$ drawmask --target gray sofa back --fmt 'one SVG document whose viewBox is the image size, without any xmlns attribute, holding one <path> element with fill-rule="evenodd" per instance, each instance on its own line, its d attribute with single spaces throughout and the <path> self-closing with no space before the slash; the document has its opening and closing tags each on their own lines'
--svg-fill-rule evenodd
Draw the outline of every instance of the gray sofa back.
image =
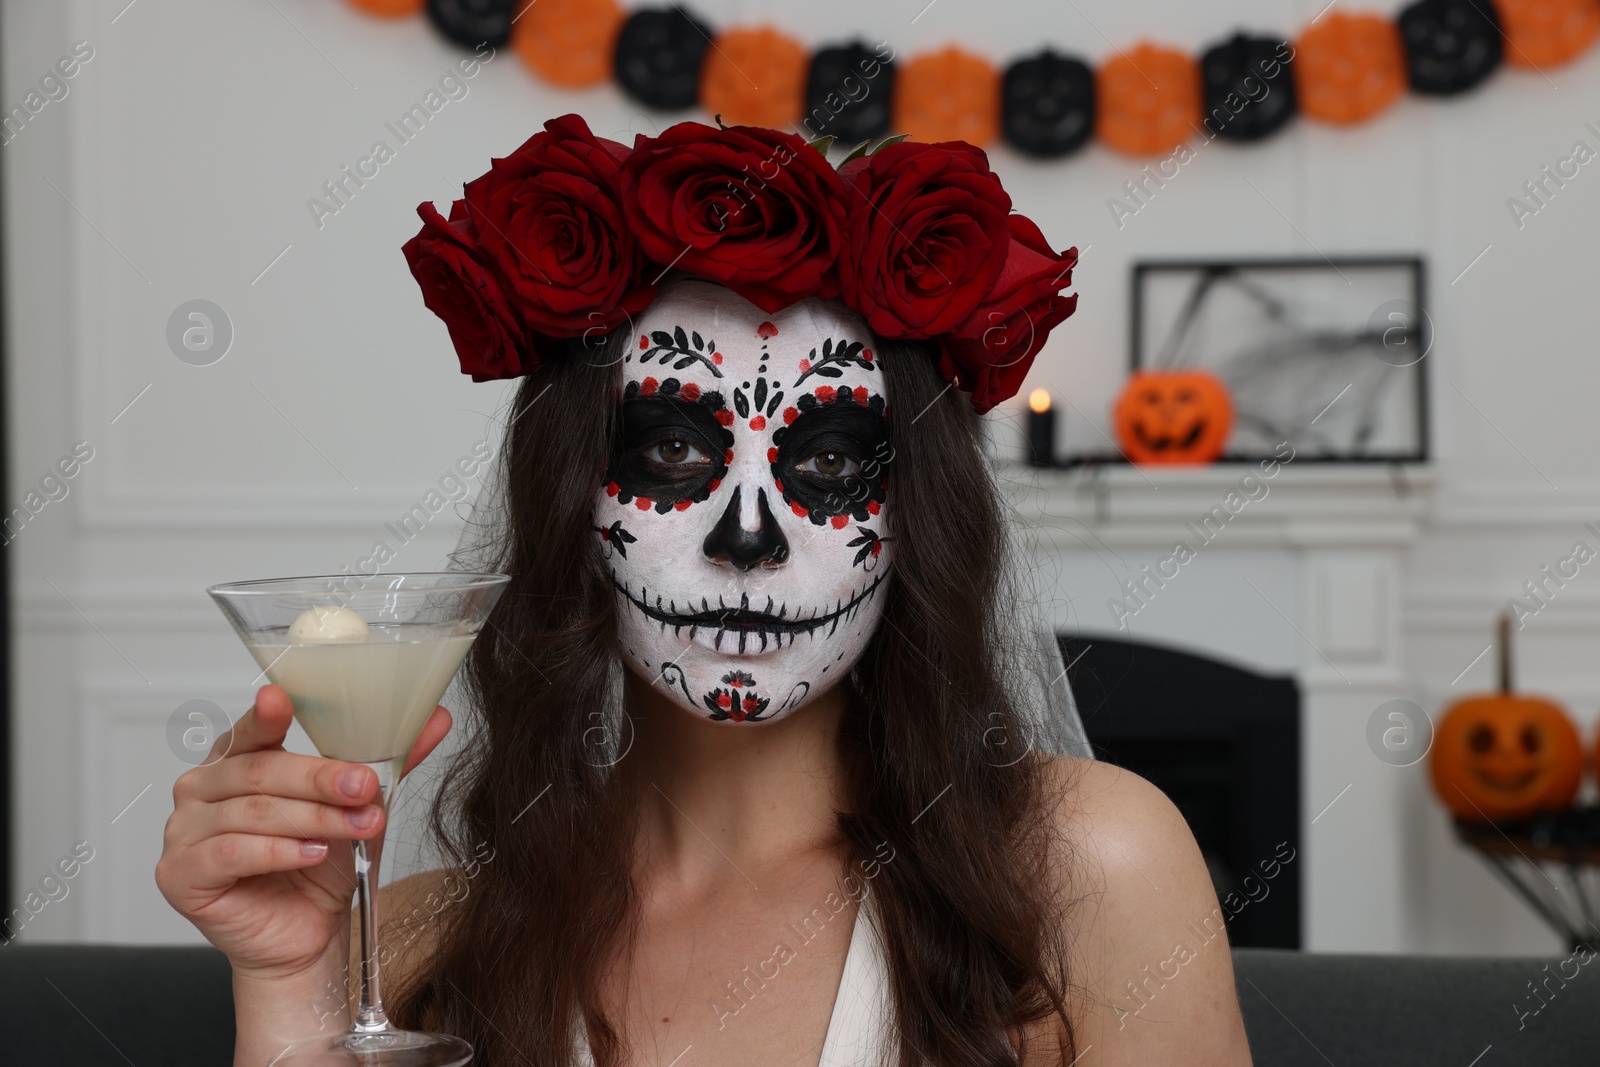
<svg viewBox="0 0 1600 1067">
<path fill-rule="evenodd" d="M 1237 982 L 1256 1067 L 1501 1067 L 1508 1064 L 1571 1065 L 1600 1063 L 1600 968 L 1553 960 L 1317 955 L 1268 950 L 1234 950 Z M 0 1063 L 23 1065 L 61 1064 L 76 1067 L 214 1067 L 231 1062 L 234 1029 L 228 963 L 213 949 L 12 944 L 0 949 Z"/>
</svg>

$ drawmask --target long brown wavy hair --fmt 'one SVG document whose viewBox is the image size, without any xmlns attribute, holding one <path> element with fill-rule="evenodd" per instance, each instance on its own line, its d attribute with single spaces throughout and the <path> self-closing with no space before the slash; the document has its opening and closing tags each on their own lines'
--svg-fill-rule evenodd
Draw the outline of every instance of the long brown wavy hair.
<svg viewBox="0 0 1600 1067">
<path fill-rule="evenodd" d="M 925 345 L 879 343 L 890 398 L 895 551 L 882 622 L 853 673 L 837 741 L 848 801 L 836 819 L 848 848 L 841 874 L 887 842 L 894 852 L 872 883 L 871 912 L 885 947 L 892 995 L 895 1060 L 900 1066 L 999 1067 L 1018 1063 L 1017 1044 L 1049 1022 L 1065 1033 L 1059 1062 L 1073 1058 L 1064 922 L 1062 852 L 1052 831 L 1046 769 L 1036 756 L 1019 757 L 1029 726 L 1006 687 L 998 613 L 1015 607 L 1004 601 L 1005 514 L 980 449 L 980 425 L 963 395 L 945 386 Z M 443 914 L 436 952 L 391 999 L 391 1013 L 401 1024 L 458 1034 L 472 1043 L 482 1067 L 573 1065 L 573 1035 L 585 1027 L 598 1067 L 622 1063 L 624 1039 L 602 1008 L 602 970 L 633 929 L 636 812 L 597 754 L 596 738 L 620 725 L 617 648 L 612 579 L 591 524 L 591 511 L 616 426 L 623 336 L 594 352 L 551 361 L 526 379 L 516 397 L 502 455 L 504 513 L 478 564 L 513 578 L 462 673 L 477 712 L 434 805 L 430 827 L 445 856 L 464 868 L 487 842 L 494 859 L 477 867 L 469 894 Z"/>
</svg>

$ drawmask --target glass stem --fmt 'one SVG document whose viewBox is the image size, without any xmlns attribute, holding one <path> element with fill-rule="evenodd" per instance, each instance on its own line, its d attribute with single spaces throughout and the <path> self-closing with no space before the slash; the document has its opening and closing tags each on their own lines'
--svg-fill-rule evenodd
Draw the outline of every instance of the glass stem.
<svg viewBox="0 0 1600 1067">
<path fill-rule="evenodd" d="M 357 839 L 351 841 L 355 872 L 360 932 L 361 972 L 359 1004 L 351 1029 L 358 1033 L 370 1033 L 388 1030 L 390 1025 L 383 1008 L 380 985 L 376 891 L 378 887 L 378 862 L 368 858 L 367 842 Z M 379 778 L 379 803 L 386 811 L 391 775 L 389 765 L 372 765 Z"/>
</svg>

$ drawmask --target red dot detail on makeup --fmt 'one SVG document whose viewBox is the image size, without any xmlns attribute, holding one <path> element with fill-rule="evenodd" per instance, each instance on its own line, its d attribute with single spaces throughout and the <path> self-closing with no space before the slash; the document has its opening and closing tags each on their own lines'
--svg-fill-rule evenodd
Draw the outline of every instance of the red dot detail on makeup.
<svg viewBox="0 0 1600 1067">
<path fill-rule="evenodd" d="M 620 485 L 613 480 L 606 485 L 606 492 L 608 496 L 616 496 L 620 490 Z"/>
<path fill-rule="evenodd" d="M 765 340 L 778 335 L 779 331 L 777 327 L 770 321 L 764 321 L 758 326 L 757 333 L 758 338 Z"/>
<path fill-rule="evenodd" d="M 640 384 L 639 393 L 643 396 L 652 396 L 657 390 L 659 383 L 654 377 L 646 377 Z"/>
<path fill-rule="evenodd" d="M 757 415 L 750 420 L 749 425 L 751 430 L 756 431 L 760 431 L 765 429 L 766 422 L 765 417 L 761 415 Z"/>
<path fill-rule="evenodd" d="M 725 451 L 724 463 L 731 464 L 733 460 L 733 451 L 729 449 Z"/>
<path fill-rule="evenodd" d="M 799 517 L 807 517 L 808 513 L 807 509 L 803 507 L 798 503 L 792 503 L 791 507 L 795 515 Z"/>
<path fill-rule="evenodd" d="M 832 517 L 830 521 L 834 529 L 844 529 L 848 523 L 848 515 L 838 515 Z"/>
<path fill-rule="evenodd" d="M 797 409 L 793 407 L 786 407 L 783 414 L 783 419 L 786 425 L 792 424 L 798 415 Z"/>
<path fill-rule="evenodd" d="M 639 343 L 641 350 L 647 349 L 649 345 L 648 336 L 641 336 Z"/>
<path fill-rule="evenodd" d="M 674 509 L 681 512 L 687 510 L 691 505 L 693 501 L 685 499 L 687 500 L 678 501 L 673 505 Z"/>
<path fill-rule="evenodd" d="M 731 410 L 723 408 L 715 413 L 716 420 L 724 426 L 731 427 L 734 420 L 734 414 Z"/>
<path fill-rule="evenodd" d="M 863 349 L 861 354 L 863 359 L 869 362 L 873 361 L 874 355 L 871 349 Z"/>
<path fill-rule="evenodd" d="M 877 500 L 869 500 L 866 505 L 869 514 L 874 515 L 880 514 L 881 506 Z"/>
<path fill-rule="evenodd" d="M 721 484 L 719 479 L 714 479 L 709 485 L 708 492 L 715 492 Z"/>
<path fill-rule="evenodd" d="M 815 395 L 820 402 L 827 403 L 831 403 L 836 399 L 837 391 L 833 386 L 819 386 L 815 391 Z"/>
<path fill-rule="evenodd" d="M 696 384 L 691 382 L 683 384 L 680 388 L 679 395 L 684 399 L 692 402 L 698 400 L 701 395 L 701 388 Z"/>
<path fill-rule="evenodd" d="M 809 372 L 811 368 L 811 365 L 809 359 L 802 359 L 799 363 L 799 369 L 802 373 Z"/>
<path fill-rule="evenodd" d="M 648 498 L 642 497 L 638 497 L 635 501 L 635 506 L 642 511 L 648 511 L 653 505 L 653 501 Z"/>
<path fill-rule="evenodd" d="M 714 352 L 712 356 L 713 363 L 720 366 L 723 361 L 723 355 L 719 352 Z"/>
<path fill-rule="evenodd" d="M 869 397 L 868 390 L 863 386 L 858 386 L 853 391 L 853 396 L 856 403 L 865 406 L 868 404 Z"/>
<path fill-rule="evenodd" d="M 778 454 L 778 449 L 775 447 L 769 447 L 768 452 L 768 462 L 772 463 L 776 462 Z"/>
<path fill-rule="evenodd" d="M 780 494 L 784 492 L 783 483 L 779 480 L 775 479 L 774 482 L 775 487 Z"/>
<path fill-rule="evenodd" d="M 880 555 L 882 546 L 881 540 L 880 542 L 875 542 L 872 546 L 872 555 L 875 559 Z"/>
</svg>

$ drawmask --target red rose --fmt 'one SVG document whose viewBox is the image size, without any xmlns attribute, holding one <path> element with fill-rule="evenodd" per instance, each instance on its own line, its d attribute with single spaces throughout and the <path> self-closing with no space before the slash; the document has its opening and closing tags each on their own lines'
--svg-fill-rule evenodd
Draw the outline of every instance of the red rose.
<svg viewBox="0 0 1600 1067">
<path fill-rule="evenodd" d="M 843 244 L 845 193 L 840 177 L 823 155 L 794 134 L 752 127 L 719 129 L 684 121 L 652 139 L 640 135 L 622 170 L 621 190 L 628 221 L 648 257 L 664 267 L 676 266 L 696 277 L 723 284 L 770 314 L 807 297 L 834 298 L 839 292 L 837 263 Z"/>
<path fill-rule="evenodd" d="M 405 257 L 421 288 L 424 304 L 445 322 L 463 370 L 478 381 L 515 377 L 533 370 L 538 362 L 531 349 L 528 330 L 515 301 L 510 299 L 495 268 L 479 248 L 473 228 L 458 203 L 447 222 L 430 202 L 419 205 L 418 212 L 423 220 L 422 230 L 402 247 Z"/>
<path fill-rule="evenodd" d="M 1006 220 L 1012 204 L 981 151 L 961 141 L 931 144 L 900 142 L 846 164 L 840 173 L 854 194 L 850 199 L 849 242 L 841 261 L 841 284 L 845 297 L 880 337 L 926 338 L 951 332 L 969 319 L 1004 267 L 1009 243 Z"/>
<path fill-rule="evenodd" d="M 490 171 L 465 186 L 465 206 L 485 252 L 493 258 L 533 330 L 555 337 L 577 336 L 594 329 L 606 331 L 648 306 L 655 290 L 642 282 L 643 258 L 619 205 L 616 178 L 627 151 L 621 144 L 595 137 L 581 117 L 569 115 L 554 119 L 507 158 L 493 159 Z"/>
<path fill-rule="evenodd" d="M 1021 215 L 1011 215 L 1007 221 L 1012 239 L 1002 274 L 965 324 L 951 336 L 942 339 L 940 367 L 947 379 L 959 374 L 962 385 L 971 390 L 974 409 L 981 413 L 1015 394 L 1051 330 L 1076 310 L 1077 296 L 1061 296 L 1058 291 L 1071 285 L 1071 271 L 1078 258 L 1075 247 L 1056 255 L 1034 222 Z"/>
</svg>

